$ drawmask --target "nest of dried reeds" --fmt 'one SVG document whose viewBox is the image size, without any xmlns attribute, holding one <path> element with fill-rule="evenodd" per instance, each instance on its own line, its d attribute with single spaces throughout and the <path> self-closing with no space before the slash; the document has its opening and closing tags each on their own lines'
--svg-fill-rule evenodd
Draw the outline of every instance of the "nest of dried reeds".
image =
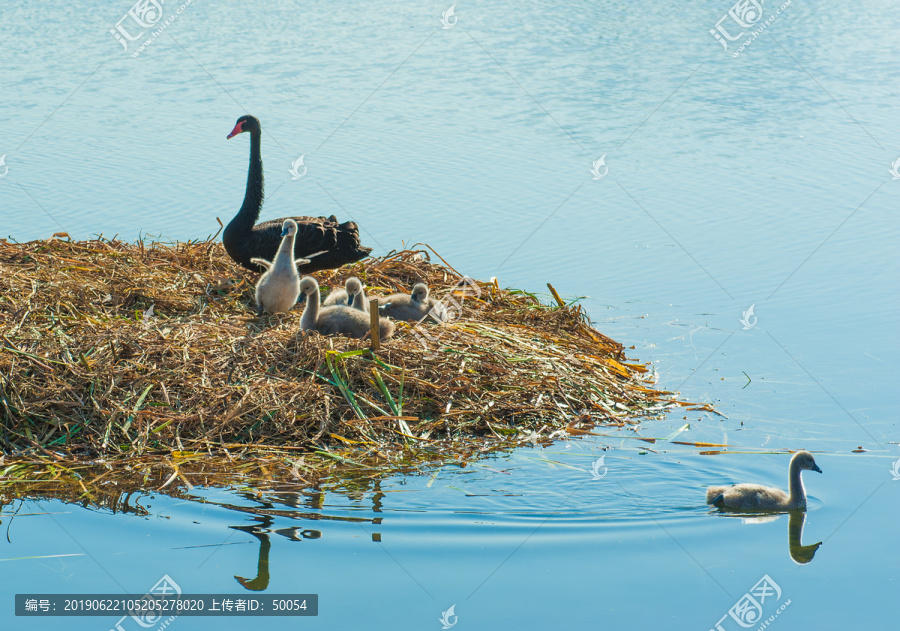
<svg viewBox="0 0 900 631">
<path fill-rule="evenodd" d="M 316 275 L 322 287 L 339 286 L 352 274 L 361 278 L 371 294 L 408 291 L 414 282 L 425 282 L 456 318 L 446 325 L 398 323 L 396 335 L 372 352 L 369 341 L 302 333 L 299 329 L 300 310 L 281 316 L 256 317 L 252 291 L 257 276 L 235 265 L 217 242 L 132 244 L 102 239 L 80 243 L 55 239 L 18 244 L 0 240 L 0 445 L 6 454 L 47 450 L 86 457 L 232 449 L 318 451 L 339 459 L 392 458 L 391 453 L 413 449 L 459 453 L 499 442 L 546 439 L 550 435 L 587 433 L 595 425 L 626 426 L 672 405 L 672 394 L 654 389 L 646 367 L 625 359 L 623 346 L 594 330 L 579 306 L 544 305 L 532 294 L 499 288 L 495 282 L 464 281 L 450 265 L 431 262 L 427 250 L 407 250 Z"/>
</svg>

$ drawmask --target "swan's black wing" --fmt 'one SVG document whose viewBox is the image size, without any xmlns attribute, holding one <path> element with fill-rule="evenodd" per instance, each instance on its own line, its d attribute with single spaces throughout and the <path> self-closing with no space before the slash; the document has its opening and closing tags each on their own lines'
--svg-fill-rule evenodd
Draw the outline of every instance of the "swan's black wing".
<svg viewBox="0 0 900 631">
<path fill-rule="evenodd" d="M 365 257 L 371 252 L 371 248 L 361 247 L 357 225 L 353 222 L 338 223 L 324 217 L 293 217 L 298 226 L 294 250 L 295 258 L 308 258 L 308 255 L 320 252 L 309 264 L 297 267 L 301 274 L 307 274 L 319 270 L 336 268 L 359 260 Z M 250 258 L 264 258 L 272 261 L 282 240 L 281 233 L 285 217 L 261 223 L 253 227 L 249 235 L 233 248 L 229 249 L 229 253 L 236 262 L 245 267 L 254 271 L 264 271 L 259 267 L 251 262 Z"/>
</svg>

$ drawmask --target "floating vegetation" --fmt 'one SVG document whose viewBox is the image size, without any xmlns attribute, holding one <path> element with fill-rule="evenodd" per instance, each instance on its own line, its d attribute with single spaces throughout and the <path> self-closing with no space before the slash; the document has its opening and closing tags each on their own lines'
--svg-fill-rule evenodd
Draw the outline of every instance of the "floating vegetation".
<svg viewBox="0 0 900 631">
<path fill-rule="evenodd" d="M 404 251 L 315 274 L 323 287 L 342 287 L 348 276 L 358 276 L 372 295 L 409 291 L 415 282 L 425 282 L 454 318 L 447 325 L 397 323 L 397 333 L 373 350 L 370 341 L 300 332 L 300 307 L 285 315 L 256 317 L 252 294 L 257 275 L 233 264 L 217 241 L 135 244 L 105 239 L 81 242 L 54 239 L 18 244 L 0 239 L 0 443 L 8 467 L 14 462 L 81 462 L 150 456 L 171 461 L 174 453 L 266 458 L 278 453 L 284 467 L 303 454 L 310 469 L 334 463 L 396 470 L 420 462 L 456 461 L 524 442 L 545 442 L 561 436 L 591 434 L 594 426 L 629 427 L 682 403 L 654 387 L 648 367 L 627 358 L 623 346 L 592 328 L 580 305 L 567 305 L 551 287 L 554 304 L 542 304 L 535 295 L 464 278 L 428 248 Z"/>
</svg>

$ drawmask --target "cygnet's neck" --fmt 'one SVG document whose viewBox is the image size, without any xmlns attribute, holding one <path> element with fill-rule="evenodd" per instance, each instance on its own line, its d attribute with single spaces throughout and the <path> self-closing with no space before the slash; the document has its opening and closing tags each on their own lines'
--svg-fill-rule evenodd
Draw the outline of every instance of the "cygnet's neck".
<svg viewBox="0 0 900 631">
<path fill-rule="evenodd" d="M 280 271 L 294 269 L 296 272 L 296 267 L 293 254 L 296 236 L 296 232 L 283 236 L 279 249 L 273 262 L 273 268 L 280 270 Z"/>
<path fill-rule="evenodd" d="M 301 317 L 301 330 L 312 330 L 316 328 L 317 321 L 320 304 L 320 298 L 318 288 L 316 285 L 312 292 L 306 295 L 306 305 L 303 313 Z"/>
<path fill-rule="evenodd" d="M 790 501 L 792 506 L 805 506 L 807 501 L 805 490 L 801 476 L 802 470 L 798 459 L 795 458 L 791 460 L 789 475 L 790 479 L 789 483 L 790 495 Z"/>
<path fill-rule="evenodd" d="M 352 301 L 352 307 L 358 310 L 366 311 L 366 298 L 365 293 L 363 288 L 359 288 L 361 289 L 353 296 Z"/>
</svg>

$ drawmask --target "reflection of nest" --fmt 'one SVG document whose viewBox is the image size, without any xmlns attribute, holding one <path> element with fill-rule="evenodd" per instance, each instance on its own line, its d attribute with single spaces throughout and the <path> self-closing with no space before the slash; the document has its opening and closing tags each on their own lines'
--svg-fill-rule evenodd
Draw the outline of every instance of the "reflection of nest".
<svg viewBox="0 0 900 631">
<path fill-rule="evenodd" d="M 127 244 L 117 241 L 66 242 L 53 240 L 22 244 L 0 243 L 0 410 L 5 428 L 0 434 L 0 444 L 6 452 L 40 448 L 86 457 L 249 448 L 258 454 L 268 449 L 329 450 L 327 461 L 394 461 L 391 452 L 412 448 L 442 449 L 445 459 L 556 431 L 580 434 L 597 425 L 623 426 L 660 412 L 672 399 L 644 379 L 645 366 L 627 362 L 623 347 L 590 327 L 580 307 L 541 305 L 533 295 L 480 282 L 465 295 L 451 290 L 460 277 L 450 266 L 431 263 L 425 251 L 406 251 L 317 274 L 321 286 L 340 286 L 349 275 L 358 275 L 374 294 L 408 290 L 415 281 L 426 281 L 439 301 L 452 293 L 461 308 L 461 318 L 445 326 L 399 324 L 397 334 L 372 355 L 368 341 L 301 334 L 298 311 L 279 317 L 254 318 L 253 285 L 257 276 L 233 264 L 219 243 Z M 153 319 L 140 321 L 148 306 L 154 305 Z"/>
</svg>

